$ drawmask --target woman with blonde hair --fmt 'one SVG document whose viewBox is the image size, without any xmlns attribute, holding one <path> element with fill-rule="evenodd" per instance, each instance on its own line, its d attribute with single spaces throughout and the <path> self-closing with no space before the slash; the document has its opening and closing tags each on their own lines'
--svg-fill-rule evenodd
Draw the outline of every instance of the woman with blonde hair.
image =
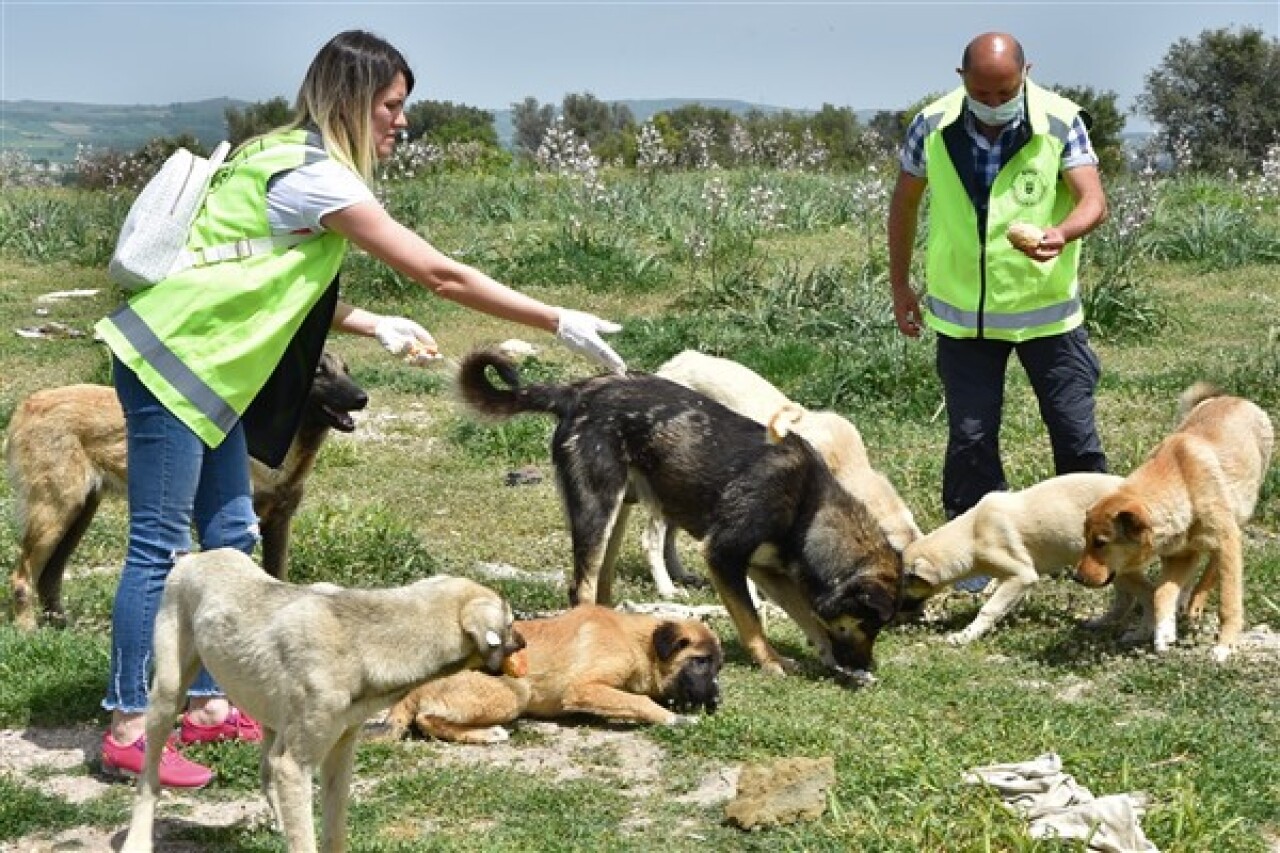
<svg viewBox="0 0 1280 853">
<path fill-rule="evenodd" d="M 250 553 L 259 539 L 249 477 L 249 456 L 277 467 L 289 446 L 329 328 L 374 337 L 391 353 L 436 352 L 435 341 L 421 325 L 405 317 L 384 316 L 344 303 L 338 297 L 338 273 L 348 245 L 354 245 L 440 296 L 483 313 L 555 333 L 564 344 L 615 372 L 625 371 L 624 362 L 599 336 L 621 327 L 587 313 L 547 305 L 447 256 L 389 215 L 368 187 L 376 163 L 389 157 L 407 123 L 403 110 L 415 80 L 405 58 L 391 44 L 365 31 L 347 31 L 334 36 L 316 55 L 302 81 L 292 124 L 244 143 L 219 170 L 187 239 L 187 251 L 194 264 L 143 290 L 96 326 L 113 354 L 113 378 L 125 414 L 129 465 L 129 543 L 113 609 L 111 675 L 103 706 L 113 714 L 102 744 L 103 769 L 134 775 L 142 769 L 147 684 L 154 620 L 166 577 L 178 556 L 190 550 L 192 525 L 202 548 L 232 547 Z M 194 684 L 176 741 L 180 744 L 262 737 L 258 724 L 230 704 L 206 672 Z M 212 770 L 185 758 L 170 744 L 161 763 L 162 785 L 200 788 L 212 778 Z"/>
</svg>

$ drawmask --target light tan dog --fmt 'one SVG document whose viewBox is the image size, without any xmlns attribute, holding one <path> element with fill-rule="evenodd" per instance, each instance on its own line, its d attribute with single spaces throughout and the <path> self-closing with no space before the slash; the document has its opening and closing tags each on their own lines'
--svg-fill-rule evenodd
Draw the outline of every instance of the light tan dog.
<svg viewBox="0 0 1280 853">
<path fill-rule="evenodd" d="M 1157 557 L 1162 562 L 1153 600 L 1154 649 L 1165 652 L 1175 640 L 1178 602 L 1206 556 L 1209 560 L 1203 577 L 1190 598 L 1187 615 L 1193 622 L 1200 617 L 1210 588 L 1220 581 L 1219 634 L 1212 655 L 1219 662 L 1230 655 L 1243 625 L 1243 550 L 1241 526 L 1251 517 L 1270 461 L 1274 440 L 1273 427 L 1266 413 L 1248 400 L 1224 395 L 1202 382 L 1181 394 L 1179 410 L 1183 418 L 1176 431 L 1162 441 L 1143 464 L 1133 471 L 1117 491 L 1095 503 L 1087 512 L 1084 525 L 1085 551 L 1075 573 L 1078 581 L 1093 587 L 1124 576 L 1139 574 Z"/>
<path fill-rule="evenodd" d="M 921 535 L 912 514 L 887 478 L 872 468 L 862 437 L 852 422 L 832 411 L 813 411 L 793 402 L 763 377 L 738 362 L 686 349 L 662 365 L 655 374 L 688 387 L 767 427 L 767 438 L 776 441 L 792 431 L 812 444 L 842 487 L 865 504 L 895 549 L 901 550 Z M 660 516 L 652 515 L 641 540 L 660 597 L 669 599 L 678 595 L 673 576 L 686 583 L 695 578 L 681 564 L 675 545 L 675 530 Z M 622 515 L 615 529 L 615 540 L 621 537 L 627 519 Z"/>
<path fill-rule="evenodd" d="M 12 487 L 17 499 L 20 556 L 11 577 L 15 623 L 26 630 L 37 625 L 36 594 L 44 617 L 55 625 L 64 622 L 60 591 L 66 565 L 106 494 L 124 492 L 127 473 L 124 415 L 113 387 L 82 384 L 37 391 L 20 403 L 9 426 L 6 451 Z M 297 433 L 279 470 L 252 462 L 254 507 L 260 521 L 264 568 L 275 577 L 285 578 L 290 527 L 319 451 L 331 428 L 350 433 L 356 427 L 350 413 L 364 408 L 369 398 L 351 376 L 339 355 L 326 350 L 318 366 Z"/>
<path fill-rule="evenodd" d="M 946 637 L 952 644 L 966 644 L 985 634 L 1024 597 L 1042 574 L 1075 567 L 1084 549 L 1083 521 L 1086 510 L 1104 496 L 1118 489 L 1124 478 L 1100 473 L 1072 473 L 1048 479 L 1020 491 L 989 493 L 966 512 L 908 545 L 903 555 L 906 574 L 904 601 L 899 613 L 908 617 L 919 610 L 927 599 L 958 580 L 975 575 L 989 575 L 1000 582 L 969 626 Z M 1143 575 L 1126 576 L 1121 585 L 1127 594 L 1118 596 L 1110 614 L 1095 624 L 1118 621 L 1134 603 L 1150 597 Z"/>
<path fill-rule="evenodd" d="M 515 628 L 526 641 L 527 677 L 516 678 L 469 671 L 425 683 L 394 707 L 388 719 L 389 735 L 399 738 L 413 726 L 428 737 L 466 743 L 497 743 L 509 738 L 504 726 L 522 716 L 550 718 L 586 713 L 613 722 L 683 725 L 697 719 L 688 713 L 703 708 L 713 713 L 719 702 L 718 676 L 723 660 L 719 639 L 703 622 L 689 619 L 666 619 L 583 604 L 553 617 L 516 622 Z"/>
<path fill-rule="evenodd" d="M 297 587 L 272 578 L 245 555 L 231 548 L 181 557 L 168 578 L 155 625 L 155 670 L 146 722 L 146 761 L 123 853 L 150 852 L 161 753 L 182 700 L 203 664 L 234 703 L 259 721 L 263 729 L 261 777 L 263 789 L 292 853 L 316 851 L 312 812 L 312 776 L 319 770 L 322 790 L 323 851 L 337 853 L 346 848 L 346 812 L 357 736 L 364 721 L 428 679 L 469 667 L 484 667 L 495 674 L 522 645 L 509 606 L 496 592 L 467 579 L 437 575 L 397 589 L 345 590 L 328 583 Z"/>
</svg>

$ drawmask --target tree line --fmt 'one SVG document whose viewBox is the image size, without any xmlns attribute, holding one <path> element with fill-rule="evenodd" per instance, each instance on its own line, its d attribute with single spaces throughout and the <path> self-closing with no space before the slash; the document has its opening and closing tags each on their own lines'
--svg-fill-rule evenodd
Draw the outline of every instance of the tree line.
<svg viewBox="0 0 1280 853">
<path fill-rule="evenodd" d="M 901 110 L 882 110 L 863 122 L 851 108 L 825 104 L 817 112 L 750 112 L 739 116 L 725 109 L 693 103 L 658 113 L 641 124 L 625 104 L 604 101 L 589 92 L 566 94 L 558 105 L 528 97 L 511 105 L 513 132 L 510 157 L 534 160 L 551 131 L 571 135 L 602 163 L 638 168 L 694 168 L 711 164 L 854 170 L 895 155 L 911 116 L 940 93 L 930 93 Z M 1216 29 L 1176 41 L 1145 78 L 1136 111 L 1159 127 L 1158 152 L 1210 173 L 1255 171 L 1273 145 L 1280 144 L 1280 43 L 1259 29 Z M 461 103 L 423 99 L 407 109 L 409 141 L 445 149 L 456 145 L 497 152 L 501 147 L 492 112 Z M 1090 135 L 1105 172 L 1114 173 L 1126 168 L 1123 134 L 1126 122 L 1115 92 L 1086 86 L 1048 85 L 1081 105 L 1091 120 Z M 225 111 L 229 139 L 233 144 L 288 122 L 291 112 L 290 104 L 281 97 Z M 149 161 L 175 148 L 177 141 L 154 140 L 137 153 Z"/>
</svg>

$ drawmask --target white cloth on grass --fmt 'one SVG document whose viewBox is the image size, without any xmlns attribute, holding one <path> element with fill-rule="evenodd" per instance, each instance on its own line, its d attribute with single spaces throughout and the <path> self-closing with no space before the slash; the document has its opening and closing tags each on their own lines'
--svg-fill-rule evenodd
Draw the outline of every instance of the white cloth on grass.
<svg viewBox="0 0 1280 853">
<path fill-rule="evenodd" d="M 1158 849 L 1145 835 L 1139 822 L 1145 806 L 1145 796 L 1126 793 L 1097 797 L 1063 771 L 1060 757 L 1053 753 L 1047 753 L 1032 760 L 973 768 L 964 774 L 964 781 L 971 784 L 984 784 L 996 790 L 1008 806 L 1028 821 L 1028 833 L 1034 838 L 1059 838 L 1086 841 L 1088 850 L 1104 853 L 1159 853 Z"/>
</svg>

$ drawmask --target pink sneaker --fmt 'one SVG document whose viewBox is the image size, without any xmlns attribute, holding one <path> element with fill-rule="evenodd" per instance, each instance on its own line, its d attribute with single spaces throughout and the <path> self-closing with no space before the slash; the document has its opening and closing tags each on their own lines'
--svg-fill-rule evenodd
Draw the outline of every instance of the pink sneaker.
<svg viewBox="0 0 1280 853">
<path fill-rule="evenodd" d="M 191 720 L 189 714 L 183 714 L 178 742 L 183 745 L 237 740 L 252 743 L 262 741 L 262 731 L 259 723 L 236 707 L 232 707 L 227 717 L 219 724 L 206 726 L 195 723 Z"/>
<path fill-rule="evenodd" d="M 211 769 L 183 757 L 174 746 L 172 737 L 165 744 L 159 768 L 159 779 L 162 786 L 178 788 L 201 788 L 210 782 L 215 774 Z M 108 774 L 135 778 L 142 773 L 145 755 L 145 737 L 140 737 L 130 745 L 120 745 L 108 732 L 103 736 L 101 758 L 102 769 Z"/>
</svg>

